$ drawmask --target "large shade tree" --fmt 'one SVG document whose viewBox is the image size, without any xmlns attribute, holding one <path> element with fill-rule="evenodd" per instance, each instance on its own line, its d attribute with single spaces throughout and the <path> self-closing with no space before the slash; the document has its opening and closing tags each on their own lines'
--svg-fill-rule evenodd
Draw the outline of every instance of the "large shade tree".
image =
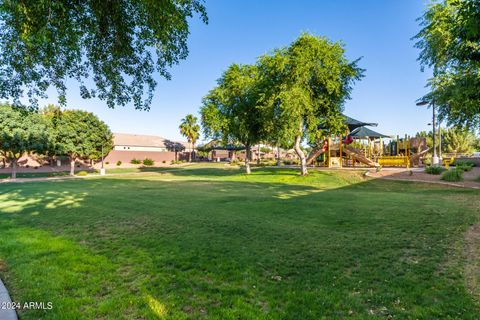
<svg viewBox="0 0 480 320">
<path fill-rule="evenodd" d="M 106 101 L 107 105 L 112 108 L 116 105 L 124 105 L 132 101 L 136 109 L 149 109 L 156 84 L 153 75 L 155 71 L 165 78 L 170 79 L 169 67 L 186 58 L 188 53 L 187 42 L 189 31 L 188 19 L 197 13 L 204 22 L 208 22 L 202 0 L 142 0 L 94 1 L 40 0 L 30 1 L 10 0 L 0 2 L 0 98 L 12 99 L 17 105 L 25 92 L 29 97 L 32 104 L 36 105 L 38 97 L 44 97 L 48 88 L 53 86 L 58 91 L 60 104 L 65 105 L 66 83 L 67 79 L 74 79 L 79 83 L 81 96 L 86 99 L 95 96 Z"/>
<path fill-rule="evenodd" d="M 345 56 L 345 51 L 342 43 L 335 43 L 325 38 L 307 34 L 303 34 L 288 47 L 275 50 L 272 54 L 262 56 L 258 62 L 262 80 L 262 86 L 267 89 L 263 91 L 265 95 L 262 99 L 271 109 L 269 113 L 274 125 L 270 126 L 280 138 L 280 141 L 291 143 L 300 160 L 302 176 L 308 174 L 305 153 L 302 149 L 302 142 L 307 135 L 318 130 L 318 126 L 321 121 L 327 121 L 331 131 L 338 131 L 343 124 L 339 119 L 343 104 L 349 97 L 354 82 L 362 77 L 364 71 L 357 66 L 357 61 L 349 61 Z"/>
<path fill-rule="evenodd" d="M 187 140 L 191 147 L 191 150 L 188 155 L 188 160 L 190 163 L 192 159 L 192 155 L 194 152 L 194 148 L 195 144 L 199 137 L 200 131 L 200 127 L 198 123 L 197 122 L 198 118 L 192 115 L 193 114 L 188 114 L 186 117 L 181 120 L 181 123 L 179 127 L 181 134 L 187 138 Z"/>
<path fill-rule="evenodd" d="M 430 92 L 425 98 L 439 106 L 440 117 L 447 119 L 450 124 L 469 127 L 480 127 L 480 0 L 442 0 L 432 2 L 419 20 L 422 28 L 414 38 L 416 42 L 416 47 L 420 49 L 419 60 L 423 67 L 432 67 L 434 77 L 429 80 Z"/>
<path fill-rule="evenodd" d="M 58 116 L 54 123 L 55 137 L 55 144 L 58 150 L 58 153 L 69 157 L 70 163 L 70 175 L 75 175 L 75 164 L 78 158 L 88 159 L 94 157 L 98 159 L 107 154 L 113 148 L 113 136 L 107 125 L 92 113 L 80 110 L 64 110 Z"/>
<path fill-rule="evenodd" d="M 203 99 L 203 104 L 201 108 L 202 123 L 206 137 L 222 140 L 225 143 L 241 143 L 245 146 L 246 150 L 245 166 L 247 175 L 251 173 L 250 163 L 251 159 L 251 147 L 261 141 L 266 137 L 265 114 L 260 103 L 261 89 L 260 91 L 258 68 L 254 65 L 245 65 L 231 64 L 218 81 L 218 85 Z"/>
<path fill-rule="evenodd" d="M 12 168 L 12 179 L 16 179 L 18 160 L 27 153 L 33 152 L 42 153 L 46 151 L 50 147 L 51 135 L 48 124 L 38 113 L 29 111 L 13 106 L 2 104 L 0 107 L 0 152 L 4 158 L 9 162 Z"/>
</svg>

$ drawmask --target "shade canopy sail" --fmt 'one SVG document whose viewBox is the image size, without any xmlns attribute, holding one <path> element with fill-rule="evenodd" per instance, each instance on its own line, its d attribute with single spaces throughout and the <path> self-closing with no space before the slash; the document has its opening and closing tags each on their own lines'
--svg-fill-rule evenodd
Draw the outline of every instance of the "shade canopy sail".
<svg viewBox="0 0 480 320">
<path fill-rule="evenodd" d="M 350 136 L 354 138 L 390 138 L 389 136 L 379 133 L 365 127 L 359 127 L 350 132 L 349 136 Z"/>
<path fill-rule="evenodd" d="M 375 123 L 368 123 L 360 121 L 344 115 L 343 114 L 341 115 L 345 118 L 344 122 L 347 126 L 350 132 L 360 127 L 367 126 L 376 126 L 379 124 Z M 318 127 L 318 129 L 327 129 L 324 124 L 320 124 Z"/>
<path fill-rule="evenodd" d="M 217 146 L 213 147 L 212 150 L 225 150 L 232 151 L 245 150 L 246 148 L 245 146 L 241 145 L 235 145 L 227 144 L 229 145 L 225 145 Z"/>
<path fill-rule="evenodd" d="M 215 140 L 213 140 L 208 143 L 202 146 L 200 146 L 196 149 L 203 151 L 220 150 L 236 151 L 246 149 L 245 146 L 238 144 L 223 144 L 219 141 Z"/>
</svg>

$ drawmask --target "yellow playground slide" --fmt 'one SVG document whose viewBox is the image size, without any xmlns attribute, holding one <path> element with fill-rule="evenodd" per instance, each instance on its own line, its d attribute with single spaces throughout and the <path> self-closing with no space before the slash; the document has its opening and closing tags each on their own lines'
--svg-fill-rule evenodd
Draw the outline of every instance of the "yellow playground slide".
<svg viewBox="0 0 480 320">
<path fill-rule="evenodd" d="M 353 148 L 345 146 L 343 149 L 343 152 L 354 160 L 369 166 L 372 167 L 380 167 L 380 165 L 378 163 L 371 160 L 356 152 Z"/>
</svg>

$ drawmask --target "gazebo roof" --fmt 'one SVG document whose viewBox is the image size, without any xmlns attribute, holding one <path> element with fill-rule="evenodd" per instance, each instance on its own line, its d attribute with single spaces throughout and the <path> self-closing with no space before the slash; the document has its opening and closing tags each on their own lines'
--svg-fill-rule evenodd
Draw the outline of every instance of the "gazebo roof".
<svg viewBox="0 0 480 320">
<path fill-rule="evenodd" d="M 368 123 L 360 121 L 342 114 L 342 115 L 345 119 L 344 122 L 348 127 L 350 132 L 351 132 L 357 128 L 365 126 L 376 126 L 379 124 L 375 123 Z M 318 126 L 318 129 L 325 129 L 325 126 L 322 124 Z"/>
<path fill-rule="evenodd" d="M 363 138 L 367 137 L 372 138 L 390 138 L 389 136 L 379 133 L 365 127 L 359 127 L 350 132 L 349 136 L 359 138 Z"/>
</svg>

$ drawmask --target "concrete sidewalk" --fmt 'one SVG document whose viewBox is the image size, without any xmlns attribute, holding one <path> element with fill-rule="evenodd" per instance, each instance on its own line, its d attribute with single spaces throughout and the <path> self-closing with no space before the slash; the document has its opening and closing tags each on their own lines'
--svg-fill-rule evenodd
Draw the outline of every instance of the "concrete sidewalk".
<svg viewBox="0 0 480 320">
<path fill-rule="evenodd" d="M 11 304 L 11 300 L 8 292 L 0 278 L 0 320 L 18 320 L 17 315 L 15 310 L 10 308 Z M 9 307 L 8 309 L 6 308 Z"/>
</svg>

